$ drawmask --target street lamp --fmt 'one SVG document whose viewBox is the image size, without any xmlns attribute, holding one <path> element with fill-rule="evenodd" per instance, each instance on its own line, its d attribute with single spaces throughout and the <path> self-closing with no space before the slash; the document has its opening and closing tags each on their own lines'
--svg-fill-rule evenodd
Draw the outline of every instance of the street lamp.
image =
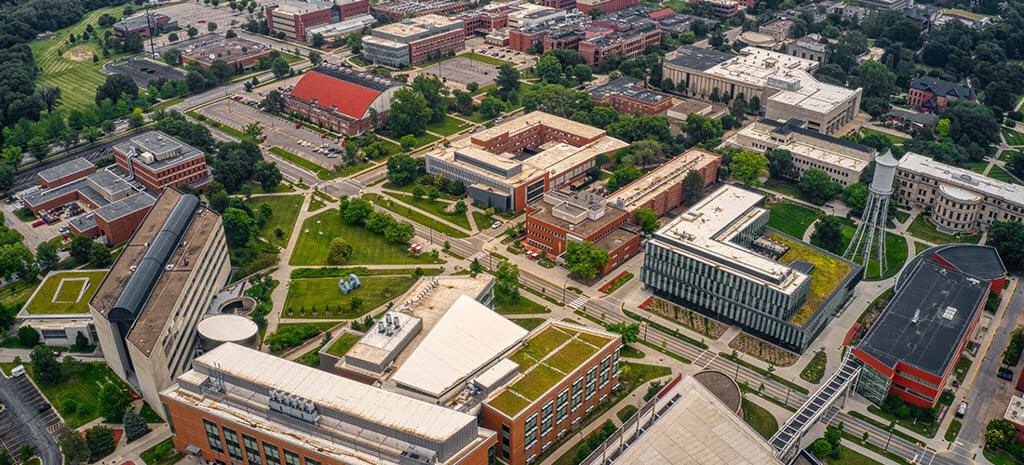
<svg viewBox="0 0 1024 465">
<path fill-rule="evenodd" d="M 738 382 L 739 361 L 741 357 L 741 356 L 738 352 L 734 361 L 736 365 L 736 367 L 734 377 L 734 382 Z"/>
<path fill-rule="evenodd" d="M 887 451 L 887 448 L 890 442 L 892 436 L 895 423 L 895 421 L 891 421 L 888 430 L 889 430 L 889 434 L 883 451 Z"/>
<path fill-rule="evenodd" d="M 565 305 L 566 297 L 566 286 L 570 278 L 568 276 L 565 281 L 563 283 L 563 300 L 562 304 Z"/>
</svg>

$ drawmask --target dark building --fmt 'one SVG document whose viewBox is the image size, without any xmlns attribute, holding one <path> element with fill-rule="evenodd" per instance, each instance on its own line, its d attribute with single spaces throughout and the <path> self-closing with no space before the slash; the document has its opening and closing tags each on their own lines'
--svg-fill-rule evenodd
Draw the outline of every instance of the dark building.
<svg viewBox="0 0 1024 465">
<path fill-rule="evenodd" d="M 926 112 L 940 113 L 950 102 L 959 101 L 978 102 L 977 95 L 973 88 L 963 86 L 959 84 L 928 76 L 921 76 L 912 80 L 908 91 L 907 104 Z"/>
<path fill-rule="evenodd" d="M 672 107 L 672 99 L 670 95 L 645 89 L 642 81 L 625 76 L 618 79 L 595 87 L 589 90 L 592 99 L 596 105 L 607 103 L 619 112 L 629 114 L 639 112 L 646 115 L 653 115 L 665 112 Z"/>
<path fill-rule="evenodd" d="M 166 15 L 159 13 L 149 13 L 149 18 L 145 13 L 132 17 L 123 19 L 115 23 L 112 28 L 116 37 L 123 37 L 132 33 L 145 37 L 176 29 L 178 26 L 177 21 L 172 19 Z"/>
</svg>

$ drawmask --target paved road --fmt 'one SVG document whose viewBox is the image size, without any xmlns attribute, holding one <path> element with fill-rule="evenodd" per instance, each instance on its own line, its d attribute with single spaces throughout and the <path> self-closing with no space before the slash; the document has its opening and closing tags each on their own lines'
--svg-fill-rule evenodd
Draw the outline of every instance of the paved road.
<svg viewBox="0 0 1024 465">
<path fill-rule="evenodd" d="M 0 375 L 0 402 L 13 413 L 15 418 L 26 437 L 37 449 L 43 465 L 61 465 L 63 458 L 52 435 L 46 431 L 46 427 L 42 422 L 42 415 L 31 407 L 27 399 L 22 398 L 14 387 L 12 379 Z M 14 455 L 18 451 L 11 451 Z"/>
<path fill-rule="evenodd" d="M 134 135 L 134 133 L 127 133 L 119 137 L 68 153 L 43 160 L 42 162 L 18 170 L 15 176 L 15 191 L 34 185 L 38 184 L 36 174 L 41 171 L 69 160 L 76 157 L 83 157 L 91 161 L 108 156 L 113 156 L 112 147 L 120 143 Z"/>
</svg>

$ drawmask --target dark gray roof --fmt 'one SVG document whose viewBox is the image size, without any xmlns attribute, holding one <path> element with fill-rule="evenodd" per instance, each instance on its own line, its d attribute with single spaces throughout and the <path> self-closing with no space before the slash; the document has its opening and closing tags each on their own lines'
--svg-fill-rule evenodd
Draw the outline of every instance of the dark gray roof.
<svg viewBox="0 0 1024 465">
<path fill-rule="evenodd" d="M 926 260 L 944 262 L 955 269 L 975 278 L 990 281 L 1005 277 L 1007 272 L 996 249 L 990 246 L 970 244 L 947 244 L 932 247 L 915 256 L 906 267 L 909 271 L 919 261 Z M 902 273 L 897 279 L 897 286 L 901 286 L 906 278 Z"/>
<path fill-rule="evenodd" d="M 805 122 L 798 119 L 791 119 L 785 122 L 768 119 L 762 119 L 758 122 L 776 128 L 771 131 L 778 134 L 783 135 L 791 133 L 797 133 L 807 137 L 815 138 L 829 143 L 836 144 L 849 149 L 865 153 L 872 153 L 876 151 L 873 148 L 844 139 L 833 137 L 804 127 Z"/>
<path fill-rule="evenodd" d="M 79 157 L 69 161 L 52 167 L 39 172 L 38 176 L 46 181 L 54 181 L 96 166 L 84 158 Z"/>
<path fill-rule="evenodd" d="M 105 206 L 110 203 L 102 193 L 98 192 L 90 185 L 90 180 L 111 194 L 131 189 L 130 185 L 120 177 L 107 170 L 100 170 L 85 177 L 49 189 L 36 191 L 24 196 L 23 200 L 30 206 L 36 206 L 77 190 L 79 195 L 87 198 L 99 207 Z"/>
<path fill-rule="evenodd" d="M 134 321 L 139 315 L 153 288 L 164 271 L 164 267 L 192 220 L 199 205 L 199 198 L 185 193 L 179 199 L 142 257 L 107 316 L 110 321 Z"/>
<path fill-rule="evenodd" d="M 894 367 L 898 363 L 909 365 L 941 378 L 949 367 L 975 316 L 988 294 L 990 284 L 929 260 L 922 260 L 917 262 L 897 291 L 895 296 L 858 346 L 863 352 L 889 367 Z"/>
<path fill-rule="evenodd" d="M 690 45 L 685 45 L 677 50 L 677 56 L 667 61 L 668 64 L 699 71 L 704 71 L 724 62 L 736 57 L 735 55 Z"/>
<path fill-rule="evenodd" d="M 145 13 L 132 17 L 123 19 L 117 22 L 113 26 L 114 28 L 129 31 L 137 30 L 148 26 L 149 25 L 156 27 L 158 18 L 159 19 L 167 16 L 161 13 L 151 13 L 151 19 L 147 21 L 146 14 Z"/>
<path fill-rule="evenodd" d="M 968 87 L 952 82 L 928 76 L 921 76 L 912 80 L 911 84 L 911 88 L 927 91 L 943 96 L 951 95 L 964 100 L 976 99 L 977 96 L 973 88 Z"/>
<path fill-rule="evenodd" d="M 73 226 L 77 231 L 81 232 L 89 230 L 93 228 L 97 227 L 97 222 L 93 213 L 89 213 L 89 214 L 77 216 L 68 221 L 69 224 Z"/>
<path fill-rule="evenodd" d="M 624 76 L 613 81 L 600 85 L 589 90 L 591 96 L 598 99 L 604 99 L 614 95 L 618 95 L 647 103 L 654 104 L 671 99 L 671 96 L 646 89 L 639 85 L 643 83 L 639 80 L 628 76 Z"/>
<path fill-rule="evenodd" d="M 179 164 L 204 155 L 204 153 L 198 149 L 182 142 L 160 131 L 150 131 L 114 146 L 115 150 L 132 156 L 140 154 L 135 147 L 135 143 L 140 143 L 143 147 L 150 146 L 152 150 L 168 150 L 172 147 L 180 147 L 182 153 L 160 160 L 155 160 L 151 163 L 147 164 L 140 159 L 134 158 L 134 164 L 145 166 L 151 170 L 158 171 L 170 166 Z M 155 144 L 159 141 L 164 145 L 158 148 Z"/>
<path fill-rule="evenodd" d="M 889 117 L 906 120 L 915 123 L 928 127 L 935 127 L 940 119 L 938 115 L 931 113 L 911 111 L 899 108 L 894 108 L 886 114 Z"/>
<path fill-rule="evenodd" d="M 108 222 L 110 222 L 132 213 L 151 207 L 157 201 L 151 196 L 143 191 L 112 203 L 94 211 L 94 214 Z"/>
</svg>

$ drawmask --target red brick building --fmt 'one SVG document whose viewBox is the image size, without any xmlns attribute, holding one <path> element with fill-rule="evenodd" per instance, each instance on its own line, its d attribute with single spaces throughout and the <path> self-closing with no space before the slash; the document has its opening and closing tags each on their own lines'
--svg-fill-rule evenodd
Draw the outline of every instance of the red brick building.
<svg viewBox="0 0 1024 465">
<path fill-rule="evenodd" d="M 157 33 L 173 30 L 177 27 L 177 21 L 172 19 L 168 16 L 161 13 L 149 13 L 148 19 L 146 13 L 132 17 L 123 19 L 115 23 L 112 27 L 115 37 L 123 37 L 133 33 L 143 37 L 148 37 L 155 31 Z"/>
<path fill-rule="evenodd" d="M 343 0 L 339 2 L 318 0 L 300 1 L 296 0 L 283 0 L 278 4 L 266 7 L 265 14 L 268 26 L 272 33 L 283 32 L 287 38 L 303 42 L 309 42 L 312 38 L 306 31 L 322 25 L 336 23 L 352 17 L 370 13 L 369 0 Z"/>
<path fill-rule="evenodd" d="M 41 188 L 50 188 L 62 185 L 87 176 L 95 172 L 96 168 L 93 164 L 84 158 L 76 158 L 72 160 L 39 172 L 37 176 Z"/>
<path fill-rule="evenodd" d="M 639 4 L 639 0 L 576 0 L 576 8 L 582 13 L 587 14 L 593 8 L 599 8 L 606 13 L 610 13 L 632 6 Z"/>
<path fill-rule="evenodd" d="M 614 31 L 601 37 L 590 39 L 580 42 L 578 52 L 588 64 L 594 65 L 599 63 L 610 55 L 621 54 L 628 59 L 632 59 L 642 55 L 648 46 L 660 46 L 661 32 L 657 24 L 652 21 L 645 21 L 624 30 Z"/>
<path fill-rule="evenodd" d="M 567 10 L 576 8 L 576 0 L 541 0 L 541 5 L 546 6 L 551 8 Z"/>
<path fill-rule="evenodd" d="M 525 465 L 532 462 L 572 428 L 579 426 L 583 418 L 611 395 L 611 388 L 617 384 L 619 372 L 621 338 L 617 335 L 555 320 L 549 320 L 531 332 L 530 339 L 539 338 L 563 342 L 585 354 L 592 354 L 585 360 L 568 367 L 560 364 L 559 371 L 549 368 L 547 363 L 566 348 L 542 354 L 534 367 L 519 382 L 533 384 L 531 391 L 542 390 L 541 394 L 526 393 L 515 384 L 492 393 L 484 402 L 480 411 L 480 424 L 485 428 L 498 432 L 498 458 L 510 465 Z M 537 377 L 530 374 L 537 371 L 556 373 L 554 385 L 537 385 Z"/>
<path fill-rule="evenodd" d="M 363 47 L 363 57 L 369 62 L 398 69 L 422 63 L 447 54 L 453 55 L 465 48 L 465 36 L 463 20 L 452 19 L 436 14 L 429 14 L 374 28 L 370 35 L 364 35 L 362 39 Z"/>
<path fill-rule="evenodd" d="M 234 38 L 211 41 L 205 45 L 196 44 L 191 51 L 182 56 L 183 61 L 187 63 L 194 62 L 206 69 L 216 60 L 221 60 L 233 67 L 240 67 L 244 69 L 249 69 L 261 58 L 270 54 L 270 47 L 258 42 L 236 37 Z"/>
<path fill-rule="evenodd" d="M 654 210 L 658 216 L 662 216 L 674 209 L 683 205 L 687 200 L 683 194 L 683 180 L 690 171 L 695 171 L 701 174 L 704 181 L 705 190 L 717 182 L 718 170 L 721 164 L 721 156 L 711 152 L 694 148 L 687 151 L 675 158 L 664 163 L 640 178 L 613 193 L 608 199 L 609 204 L 625 210 L 632 215 L 637 211 L 644 208 Z"/>
<path fill-rule="evenodd" d="M 105 242 L 112 245 L 121 243 L 129 240 L 156 201 L 152 196 L 145 192 L 132 195 L 123 199 L 99 208 L 89 214 L 77 217 L 69 221 L 70 230 L 73 234 L 82 235 L 95 239 L 104 238 Z"/>
<path fill-rule="evenodd" d="M 654 115 L 666 112 L 672 107 L 673 101 L 671 95 L 653 91 L 643 88 L 643 81 L 625 76 L 616 80 L 600 85 L 589 90 L 592 99 L 596 105 L 609 104 L 618 112 L 632 115 L 638 112 L 647 115 Z"/>
<path fill-rule="evenodd" d="M 403 85 L 395 81 L 346 67 L 330 65 L 321 65 L 304 74 L 291 91 L 285 95 L 285 109 L 289 112 L 296 112 L 304 116 L 308 120 L 337 132 L 352 136 L 358 135 L 365 131 L 385 124 L 389 113 L 391 97 Z"/>
<path fill-rule="evenodd" d="M 928 76 L 920 76 L 912 80 L 908 91 L 907 104 L 924 112 L 939 113 L 946 107 L 949 102 L 959 101 L 978 102 L 977 95 L 973 89 L 959 84 Z"/>
<path fill-rule="evenodd" d="M 152 191 L 159 192 L 166 187 L 177 187 L 187 184 L 201 190 L 211 179 L 204 152 L 181 142 L 160 131 L 150 131 L 113 146 L 114 158 L 118 169 L 127 174 L 129 179 L 137 180 Z"/>
<path fill-rule="evenodd" d="M 592 242 L 595 248 L 608 251 L 610 259 L 608 264 L 599 273 L 604 275 L 639 252 L 640 248 L 640 230 L 630 223 L 631 216 L 630 212 L 607 204 L 605 199 L 599 195 L 587 192 L 568 193 L 559 191 L 552 191 L 544 194 L 542 199 L 527 206 L 525 239 L 523 245 L 532 250 L 545 253 L 552 258 L 559 257 L 567 250 L 567 241 L 571 240 L 579 242 L 586 241 Z"/>
<path fill-rule="evenodd" d="M 177 377 L 176 383 L 160 392 L 160 399 L 176 450 L 199 456 L 209 463 L 265 465 L 344 465 L 356 462 L 395 465 L 414 463 L 446 465 L 495 465 L 497 434 L 478 426 L 475 416 L 347 379 L 320 370 L 231 343 L 226 343 L 195 359 L 190 370 Z"/>
</svg>

